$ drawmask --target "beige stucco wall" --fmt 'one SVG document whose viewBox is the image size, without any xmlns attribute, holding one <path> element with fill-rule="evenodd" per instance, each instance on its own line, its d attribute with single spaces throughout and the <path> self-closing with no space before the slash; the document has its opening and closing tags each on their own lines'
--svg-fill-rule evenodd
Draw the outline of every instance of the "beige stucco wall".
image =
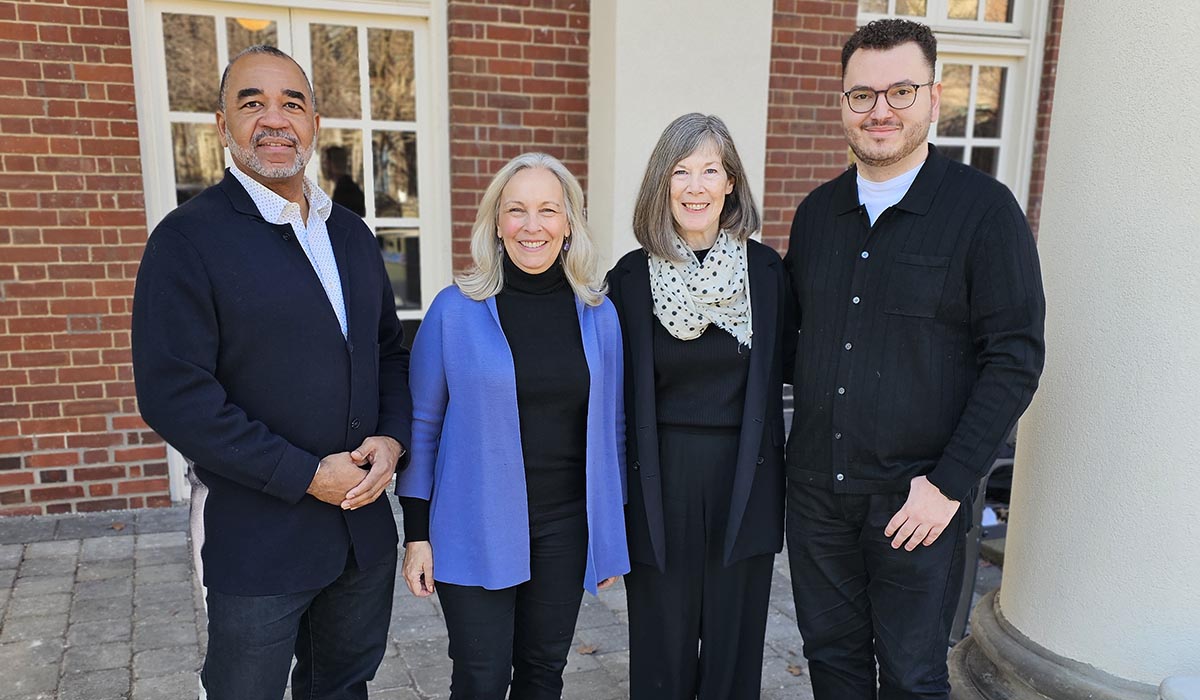
<svg viewBox="0 0 1200 700">
<path fill-rule="evenodd" d="M 610 263 L 637 245 L 630 230 L 633 205 L 649 154 L 663 129 L 673 118 L 690 111 L 718 114 L 729 126 L 748 173 L 748 179 L 761 206 L 765 161 L 766 125 L 773 3 L 768 0 L 737 2 L 718 0 L 600 0 L 591 3 L 591 50 L 588 195 L 590 223 Z"/>
<path fill-rule="evenodd" d="M 1135 8 L 1117 0 L 1097 0 L 1066 5 L 1054 106 L 1039 245 L 1048 301 L 1047 364 L 1040 391 L 1022 423 L 1000 608 L 1021 632 L 1051 651 L 1127 679 L 1156 684 L 1168 674 L 1200 673 L 1200 158 L 1196 157 L 1200 15 L 1195 0 L 1164 0 Z"/>
</svg>

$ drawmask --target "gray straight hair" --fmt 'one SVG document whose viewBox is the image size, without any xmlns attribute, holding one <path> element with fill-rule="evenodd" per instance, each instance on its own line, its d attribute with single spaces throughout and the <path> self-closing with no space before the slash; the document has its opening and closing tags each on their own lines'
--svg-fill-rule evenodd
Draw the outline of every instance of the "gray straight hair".
<svg viewBox="0 0 1200 700">
<path fill-rule="evenodd" d="M 723 167 L 734 184 L 732 192 L 726 197 L 718 225 L 734 240 L 743 241 L 761 228 L 761 218 L 733 140 L 725 123 L 718 116 L 690 113 L 678 117 L 666 127 L 651 154 L 635 204 L 633 219 L 633 232 L 639 244 L 648 252 L 666 259 L 680 261 L 682 257 L 674 250 L 673 241 L 678 234 L 671 208 L 670 181 L 676 164 L 707 144 L 711 144 L 720 155 Z"/>
<path fill-rule="evenodd" d="M 557 158 L 541 152 L 528 152 L 515 157 L 503 166 L 486 189 L 479 206 L 471 237 L 472 267 L 455 276 L 455 282 L 464 294 L 474 300 L 481 301 L 498 294 L 504 286 L 503 270 L 504 248 L 498 237 L 499 208 L 503 191 L 514 174 L 526 169 L 541 168 L 555 175 L 562 187 L 570 237 L 569 251 L 561 251 L 559 255 L 567 280 L 577 297 L 591 307 L 602 303 L 606 288 L 598 254 L 585 218 L 583 192 L 577 180 Z"/>
<path fill-rule="evenodd" d="M 288 60 L 294 63 L 300 71 L 305 80 L 312 103 L 311 108 L 313 113 L 317 113 L 317 99 L 312 84 L 302 66 L 291 56 L 276 47 L 264 44 L 251 46 L 241 51 L 230 60 L 224 70 L 219 84 L 218 105 L 217 109 L 222 112 L 226 111 L 228 77 L 231 69 L 236 62 L 247 55 L 267 55 Z"/>
</svg>

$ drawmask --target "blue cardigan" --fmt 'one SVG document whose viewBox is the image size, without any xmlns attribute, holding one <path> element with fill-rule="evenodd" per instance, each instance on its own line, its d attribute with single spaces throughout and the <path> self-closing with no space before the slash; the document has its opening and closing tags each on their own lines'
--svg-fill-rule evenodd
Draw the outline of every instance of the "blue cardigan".
<svg viewBox="0 0 1200 700">
<path fill-rule="evenodd" d="M 440 292 L 429 308 L 413 343 L 409 380 L 414 401 L 411 464 L 397 476 L 397 495 L 430 500 L 430 535 L 436 581 L 495 589 L 507 588 L 530 580 L 530 556 L 527 498 L 513 359 L 499 320 L 495 298 L 475 302 L 453 285 Z M 630 570 L 623 514 L 625 495 L 623 380 L 621 331 L 615 309 L 608 300 L 593 308 L 576 299 L 582 341 L 591 379 L 588 399 L 586 472 L 588 547 L 584 587 L 595 594 L 598 581 Z"/>
</svg>

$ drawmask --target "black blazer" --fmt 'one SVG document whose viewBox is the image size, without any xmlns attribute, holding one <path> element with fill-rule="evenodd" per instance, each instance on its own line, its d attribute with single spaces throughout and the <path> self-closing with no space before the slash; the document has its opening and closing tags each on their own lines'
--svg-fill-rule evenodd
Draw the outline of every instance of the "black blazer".
<svg viewBox="0 0 1200 700">
<path fill-rule="evenodd" d="M 785 356 L 794 350 L 794 333 L 788 332 L 792 304 L 781 259 L 774 250 L 750 239 L 747 246 L 753 329 L 753 340 L 724 553 L 726 565 L 750 556 L 781 551 L 783 538 L 784 486 L 782 391 Z M 659 461 L 653 357 L 653 309 L 646 252 L 639 249 L 626 254 L 608 275 L 609 293 L 622 323 L 625 357 L 625 400 L 627 439 L 628 499 L 626 518 L 631 559 L 666 570 L 666 548 Z"/>
<path fill-rule="evenodd" d="M 369 435 L 389 435 L 405 445 L 410 444 L 412 407 L 407 382 L 408 359 L 394 305 L 394 296 L 374 237 L 359 217 L 337 204 L 326 223 L 340 275 L 348 321 L 346 339 L 318 278 L 289 225 L 275 225 L 263 220 L 246 189 L 228 171 L 224 179 L 170 213 L 150 235 L 136 282 L 132 323 L 132 360 L 140 409 L 147 424 L 194 462 L 197 474 L 210 489 L 205 508 L 204 582 L 215 590 L 236 595 L 280 594 L 323 587 L 343 572 L 350 549 L 362 567 L 395 550 L 397 527 L 386 497 L 349 512 L 305 494 L 321 457 L 355 448 Z"/>
</svg>

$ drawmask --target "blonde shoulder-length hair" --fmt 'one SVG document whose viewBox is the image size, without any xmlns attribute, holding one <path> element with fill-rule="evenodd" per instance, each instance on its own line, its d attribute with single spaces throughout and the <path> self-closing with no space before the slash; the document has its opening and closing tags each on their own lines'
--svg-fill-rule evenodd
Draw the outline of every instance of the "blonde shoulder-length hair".
<svg viewBox="0 0 1200 700">
<path fill-rule="evenodd" d="M 576 296 L 591 307 L 602 304 L 606 288 L 598 254 L 584 215 L 584 196 L 578 181 L 558 159 L 545 153 L 529 152 L 515 157 L 502 167 L 484 192 L 472 230 L 471 243 L 472 267 L 455 276 L 455 282 L 462 292 L 471 299 L 482 301 L 499 293 L 504 285 L 503 270 L 504 246 L 497 236 L 500 201 L 504 189 L 515 174 L 525 169 L 542 168 L 555 175 L 562 187 L 570 237 L 569 250 L 562 250 L 559 255 L 566 277 Z"/>
</svg>

